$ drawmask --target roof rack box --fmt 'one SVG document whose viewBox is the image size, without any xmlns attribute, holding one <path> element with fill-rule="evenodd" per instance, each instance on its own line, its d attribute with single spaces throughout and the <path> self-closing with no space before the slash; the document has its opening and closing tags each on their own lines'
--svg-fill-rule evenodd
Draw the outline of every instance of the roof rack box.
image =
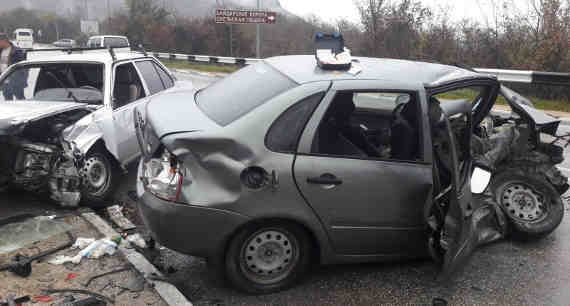
<svg viewBox="0 0 570 306">
<path fill-rule="evenodd" d="M 339 32 L 331 34 L 317 33 L 315 37 L 315 57 L 320 68 L 326 70 L 345 70 L 350 69 L 352 60 L 349 51 L 344 46 L 344 39 Z"/>
</svg>

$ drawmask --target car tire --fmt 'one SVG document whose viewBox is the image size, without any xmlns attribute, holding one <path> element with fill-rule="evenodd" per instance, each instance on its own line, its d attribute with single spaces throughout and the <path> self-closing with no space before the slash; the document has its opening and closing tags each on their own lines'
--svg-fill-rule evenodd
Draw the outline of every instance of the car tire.
<svg viewBox="0 0 570 306">
<path fill-rule="evenodd" d="M 84 160 L 83 166 L 80 171 L 82 178 L 83 189 L 82 190 L 82 201 L 89 206 L 100 206 L 110 199 L 114 192 L 115 188 L 118 184 L 119 172 L 112 156 L 104 150 L 95 150 L 95 151 L 88 153 Z"/>
<path fill-rule="evenodd" d="M 310 265 L 313 248 L 307 232 L 301 227 L 289 222 L 270 222 L 261 224 L 253 224 L 239 231 L 230 242 L 225 257 L 225 266 L 226 278 L 236 289 L 252 294 L 266 294 L 287 289 L 297 282 L 306 272 Z"/>
<path fill-rule="evenodd" d="M 515 169 L 511 168 L 504 169 L 493 177 L 490 186 L 495 198 L 505 213 L 510 223 L 510 230 L 514 239 L 525 240 L 537 239 L 547 235 L 556 229 L 561 222 L 564 214 L 564 207 L 560 195 L 557 191 L 547 180 L 544 175 L 525 167 Z"/>
</svg>

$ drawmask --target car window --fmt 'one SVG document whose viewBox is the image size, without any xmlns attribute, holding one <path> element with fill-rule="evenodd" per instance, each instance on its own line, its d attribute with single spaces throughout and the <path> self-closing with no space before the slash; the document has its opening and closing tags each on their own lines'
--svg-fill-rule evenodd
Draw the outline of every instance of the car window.
<svg viewBox="0 0 570 306">
<path fill-rule="evenodd" d="M 154 66 L 160 77 L 162 81 L 165 88 L 166 89 L 167 89 L 174 86 L 174 82 L 171 76 L 161 67 L 157 64 L 153 62 Z"/>
<path fill-rule="evenodd" d="M 196 94 L 196 102 L 198 106 L 206 115 L 219 124 L 224 126 L 234 121 L 258 107 L 277 95 L 292 88 L 297 85 L 290 79 L 264 62 L 261 62 L 256 64 L 250 65 L 214 83 Z"/>
<path fill-rule="evenodd" d="M 127 47 L 129 46 L 128 42 L 125 38 L 119 37 L 105 37 L 104 40 L 104 46 L 107 47 Z"/>
<path fill-rule="evenodd" d="M 81 102 L 96 104 L 103 104 L 103 70 L 104 68 L 102 64 L 81 63 L 51 63 L 49 64 L 34 64 L 19 66 L 13 70 L 4 78 L 0 84 L 1 95 L 0 100 L 31 100 L 75 102 L 74 98 Z"/>
<path fill-rule="evenodd" d="M 141 72 L 142 76 L 145 81 L 150 92 L 150 94 L 154 94 L 159 92 L 165 89 L 162 81 L 156 70 L 152 61 L 149 60 L 145 61 L 139 61 L 135 63 Z"/>
<path fill-rule="evenodd" d="M 87 46 L 90 48 L 95 48 L 100 47 L 101 43 L 101 38 L 97 37 L 99 38 L 93 38 L 88 40 Z"/>
<path fill-rule="evenodd" d="M 480 101 L 479 99 L 484 91 L 485 87 L 479 86 L 475 86 L 471 87 L 467 87 L 453 90 L 438 94 L 434 96 L 441 102 L 444 103 L 447 101 L 463 99 L 469 100 L 472 104 L 476 104 Z"/>
<path fill-rule="evenodd" d="M 312 143 L 311 152 L 315 154 L 366 159 L 378 159 L 412 161 L 418 161 L 422 159 L 420 131 L 419 99 L 416 94 L 401 92 L 365 92 L 341 91 L 336 94 L 321 121 Z"/>
<path fill-rule="evenodd" d="M 321 92 L 310 96 L 296 103 L 280 115 L 272 125 L 266 137 L 266 144 L 269 149 L 273 151 L 285 153 L 293 153 L 297 151 L 297 146 L 302 132 L 307 122 L 315 109 L 325 94 Z"/>
<path fill-rule="evenodd" d="M 113 94 L 114 102 L 114 108 L 119 108 L 146 96 L 143 88 L 142 83 L 136 70 L 132 63 L 126 63 L 116 66 L 115 73 Z"/>
</svg>

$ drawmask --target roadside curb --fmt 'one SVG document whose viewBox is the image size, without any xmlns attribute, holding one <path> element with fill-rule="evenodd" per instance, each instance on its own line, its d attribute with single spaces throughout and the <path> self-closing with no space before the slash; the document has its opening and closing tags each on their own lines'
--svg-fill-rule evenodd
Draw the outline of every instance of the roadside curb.
<svg viewBox="0 0 570 306">
<path fill-rule="evenodd" d="M 560 124 L 566 126 L 570 126 L 570 117 L 559 117 L 551 116 L 557 118 L 559 121 L 560 119 Z M 499 115 L 509 116 L 511 113 L 507 111 L 499 110 L 491 110 L 491 113 Z"/>
<path fill-rule="evenodd" d="M 144 276 L 147 281 L 153 284 L 156 291 L 168 305 L 179 305 L 192 306 L 193 304 L 185 298 L 185 296 L 173 285 L 167 282 L 152 280 L 147 277 L 153 273 L 161 277 L 163 277 L 162 273 L 147 260 L 143 255 L 139 253 L 133 248 L 129 248 L 130 244 L 127 240 L 122 240 L 118 247 L 118 251 L 124 257 L 134 266 L 136 270 Z M 83 213 L 80 215 L 89 223 L 93 226 L 103 235 L 107 237 L 111 237 L 119 235 L 107 222 L 93 212 Z"/>
</svg>

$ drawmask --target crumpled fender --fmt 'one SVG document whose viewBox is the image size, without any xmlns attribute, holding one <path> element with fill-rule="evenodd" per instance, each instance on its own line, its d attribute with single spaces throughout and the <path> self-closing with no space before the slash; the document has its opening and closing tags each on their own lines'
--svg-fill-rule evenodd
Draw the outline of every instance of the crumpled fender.
<svg viewBox="0 0 570 306">
<path fill-rule="evenodd" d="M 118 162 L 119 158 L 115 143 L 110 137 L 106 136 L 102 128 L 97 122 L 97 117 L 103 113 L 95 112 L 86 116 L 67 128 L 62 133 L 62 137 L 67 143 L 71 144 L 73 149 L 79 150 L 83 155 L 87 154 L 97 141 L 102 140 L 108 152 L 113 155 Z"/>
</svg>

